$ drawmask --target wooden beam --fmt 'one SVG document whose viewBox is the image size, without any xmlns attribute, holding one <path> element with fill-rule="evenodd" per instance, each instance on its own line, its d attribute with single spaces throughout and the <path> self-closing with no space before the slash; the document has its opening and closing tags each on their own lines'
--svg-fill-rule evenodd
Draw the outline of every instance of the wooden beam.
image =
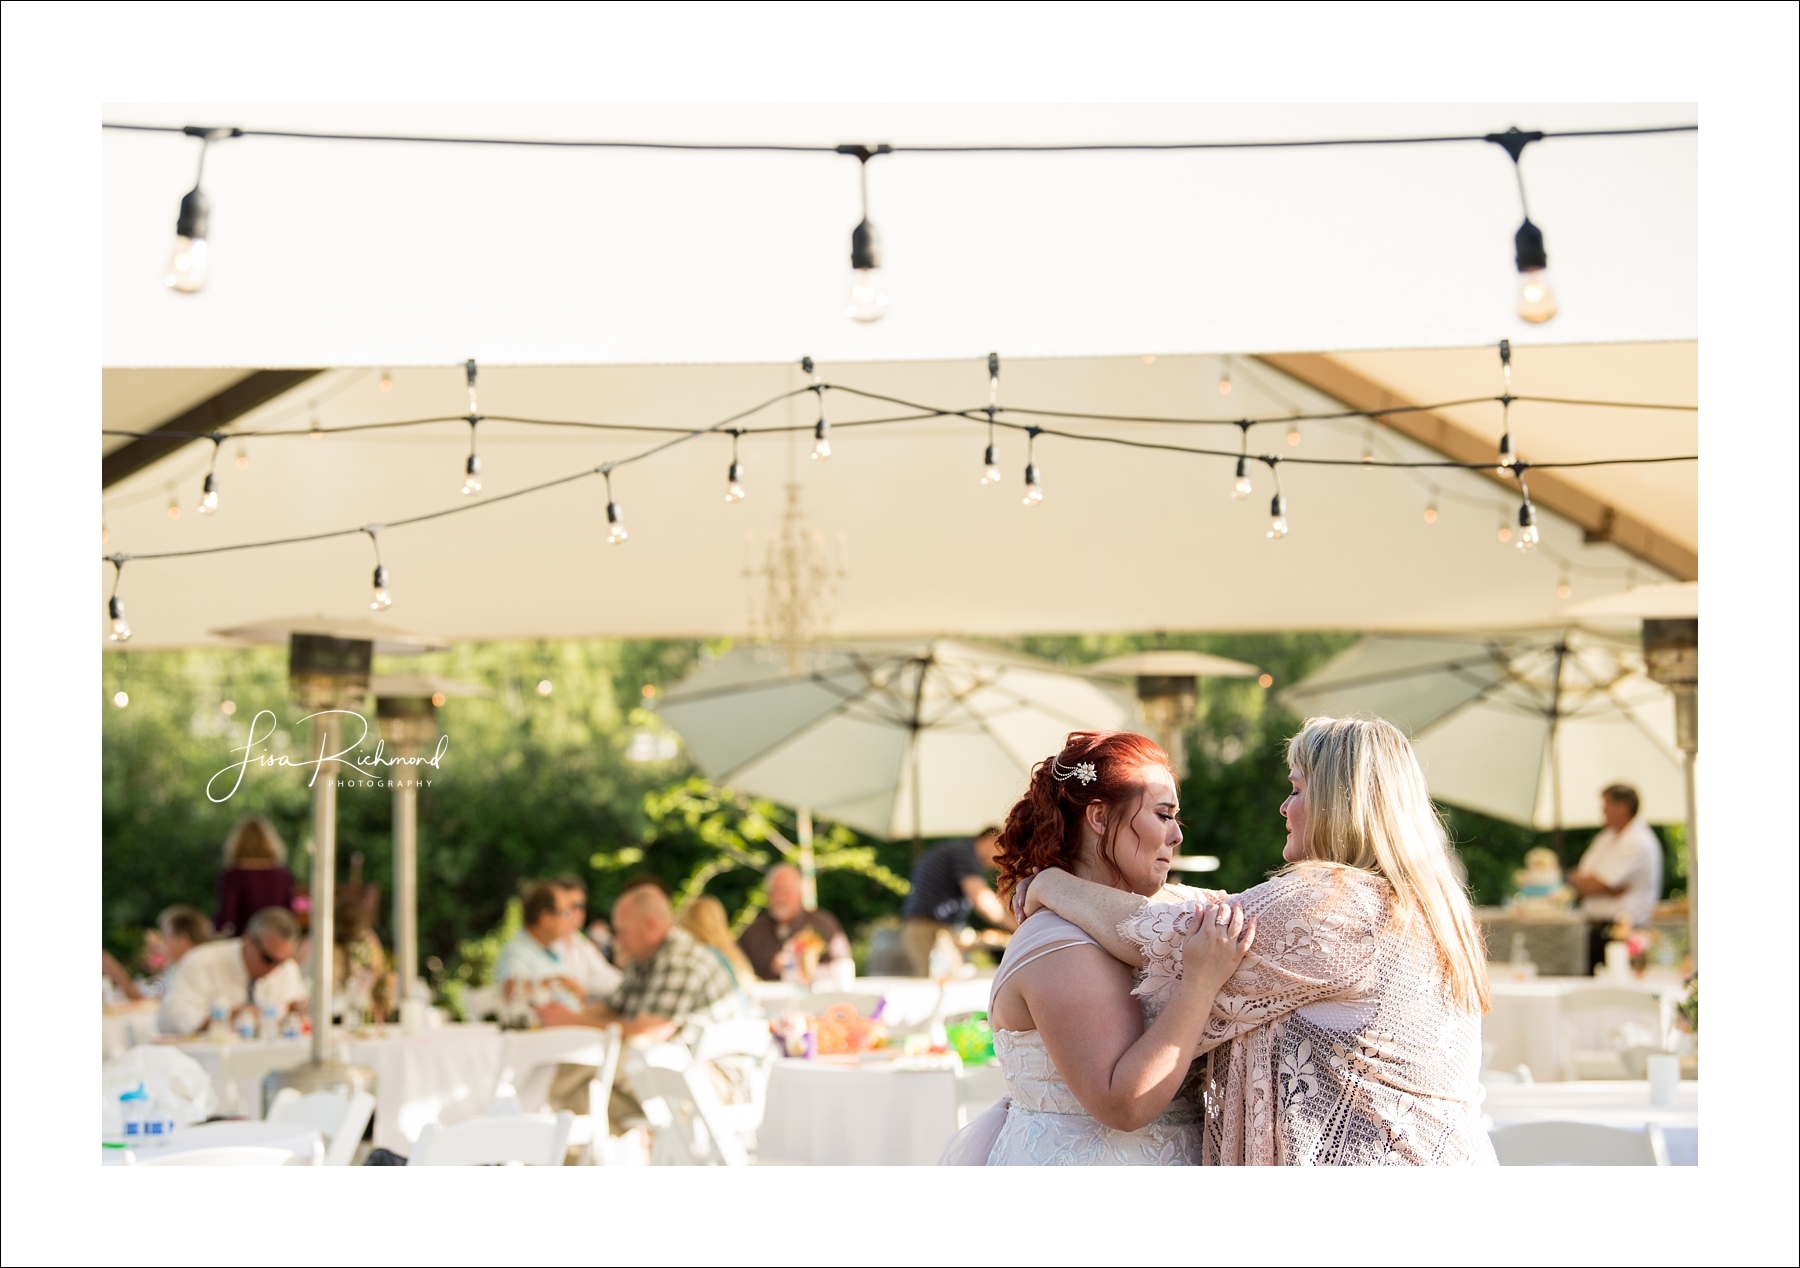
<svg viewBox="0 0 1800 1268">
<path fill-rule="evenodd" d="M 102 457 L 102 488 L 108 488 L 193 441 L 196 435 L 224 429 L 228 424 L 323 371 L 319 369 L 255 370 L 219 393 L 150 430 L 151 434 L 140 437 Z"/>
<path fill-rule="evenodd" d="M 1683 581 L 1698 580 L 1698 554 L 1646 521 L 1620 509 L 1563 478 L 1555 471 L 1531 470 L 1528 479 L 1533 502 L 1581 526 L 1589 543 L 1607 542 Z M 1377 412 L 1416 404 L 1324 354 L 1265 354 L 1258 359 L 1354 409 Z M 1472 432 L 1438 413 L 1425 411 L 1379 416 L 1382 424 L 1458 462 L 1493 463 L 1497 456 L 1493 437 Z M 1517 484 L 1490 465 L 1480 473 L 1516 493 Z"/>
</svg>

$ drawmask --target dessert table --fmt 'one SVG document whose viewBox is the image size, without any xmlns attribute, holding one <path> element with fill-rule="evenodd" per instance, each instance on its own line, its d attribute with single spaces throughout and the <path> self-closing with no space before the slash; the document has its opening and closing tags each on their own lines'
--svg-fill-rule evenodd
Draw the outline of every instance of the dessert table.
<svg viewBox="0 0 1800 1268">
<path fill-rule="evenodd" d="M 132 1146 L 129 1150 L 102 1146 L 100 1163 L 104 1166 L 127 1166 L 126 1153 L 133 1154 L 132 1161 L 140 1165 L 148 1159 L 204 1149 L 238 1146 L 272 1147 L 287 1150 L 294 1157 L 288 1165 L 313 1165 L 316 1151 L 322 1148 L 322 1137 L 316 1129 L 300 1124 L 233 1121 L 221 1121 L 178 1127 L 164 1143 Z"/>
</svg>

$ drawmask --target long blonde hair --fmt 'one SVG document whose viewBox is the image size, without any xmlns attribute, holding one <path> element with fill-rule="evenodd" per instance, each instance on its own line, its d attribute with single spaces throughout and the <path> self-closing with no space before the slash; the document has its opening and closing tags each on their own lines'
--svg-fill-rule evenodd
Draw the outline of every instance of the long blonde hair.
<svg viewBox="0 0 1800 1268">
<path fill-rule="evenodd" d="M 1411 745 L 1398 729 L 1382 719 L 1310 718 L 1288 744 L 1288 764 L 1302 776 L 1306 821 L 1304 842 L 1309 858 L 1375 873 L 1387 880 L 1393 889 L 1397 915 L 1419 915 L 1432 936 L 1452 999 L 1464 1009 L 1489 1011 L 1485 950 L 1466 891 L 1452 869 L 1448 841 Z"/>
<path fill-rule="evenodd" d="M 286 848 L 273 824 L 265 816 L 253 814 L 240 818 L 230 831 L 224 846 L 223 859 L 225 868 L 235 867 L 246 860 L 257 860 L 280 866 L 286 863 Z"/>
<path fill-rule="evenodd" d="M 676 924 L 696 940 L 721 953 L 737 978 L 740 987 L 747 987 L 756 980 L 754 969 L 730 934 L 729 921 L 723 904 L 716 898 L 709 895 L 699 895 L 684 904 L 676 918 Z"/>
</svg>

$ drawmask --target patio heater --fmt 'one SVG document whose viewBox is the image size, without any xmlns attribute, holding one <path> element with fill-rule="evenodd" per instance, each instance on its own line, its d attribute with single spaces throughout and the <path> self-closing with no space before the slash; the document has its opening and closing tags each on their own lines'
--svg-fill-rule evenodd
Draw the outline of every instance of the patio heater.
<svg viewBox="0 0 1800 1268">
<path fill-rule="evenodd" d="M 264 1110 L 282 1088 L 293 1088 L 303 1095 L 317 1091 L 375 1092 L 375 1075 L 369 1068 L 332 1061 L 330 1039 L 332 1012 L 335 899 L 335 824 L 338 780 L 343 770 L 327 760 L 344 749 L 344 715 L 361 708 L 368 692 L 373 641 L 296 631 L 290 633 L 290 694 L 297 705 L 311 715 L 313 734 L 309 757 L 317 763 L 312 775 L 314 855 L 310 896 L 313 982 L 312 987 L 312 1057 L 300 1066 L 268 1073 L 263 1084 Z"/>
<path fill-rule="evenodd" d="M 1195 717 L 1199 677 L 1256 677 L 1262 672 L 1256 666 L 1191 651 L 1160 650 L 1119 657 L 1090 666 L 1086 671 L 1090 676 L 1133 677 L 1136 691 L 1149 732 L 1168 754 L 1178 782 L 1189 773 L 1184 733 Z"/>
<path fill-rule="evenodd" d="M 403 1028 L 417 1028 L 430 995 L 418 973 L 417 798 L 419 781 L 436 768 L 417 760 L 431 757 L 441 735 L 436 712 L 449 696 L 491 696 L 485 687 L 427 675 L 382 675 L 372 679 L 379 735 L 401 764 L 384 770 L 383 777 L 392 780 L 393 881 L 393 932 L 400 985 L 400 1011 Z"/>
<path fill-rule="evenodd" d="M 1677 746 L 1682 750 L 1686 805 L 1685 831 L 1687 848 L 1690 948 L 1696 973 L 1698 969 L 1698 875 L 1696 825 L 1696 790 L 1695 767 L 1698 745 L 1697 697 L 1698 675 L 1698 618 L 1644 618 L 1642 625 L 1642 640 L 1648 677 L 1670 689 L 1675 701 Z"/>
</svg>

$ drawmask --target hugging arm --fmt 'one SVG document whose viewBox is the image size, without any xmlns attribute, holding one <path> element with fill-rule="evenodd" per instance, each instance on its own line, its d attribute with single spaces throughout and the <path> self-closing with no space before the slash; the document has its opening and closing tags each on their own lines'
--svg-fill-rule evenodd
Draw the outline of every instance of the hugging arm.
<svg viewBox="0 0 1800 1268">
<path fill-rule="evenodd" d="M 1146 962 L 1143 947 L 1120 934 L 1119 927 L 1143 911 L 1150 901 L 1144 897 L 1080 879 L 1058 868 L 1050 868 L 1033 875 L 1026 895 L 1027 915 L 1041 907 L 1050 909 L 1091 936 L 1114 958 L 1134 968 L 1143 967 Z"/>
</svg>

